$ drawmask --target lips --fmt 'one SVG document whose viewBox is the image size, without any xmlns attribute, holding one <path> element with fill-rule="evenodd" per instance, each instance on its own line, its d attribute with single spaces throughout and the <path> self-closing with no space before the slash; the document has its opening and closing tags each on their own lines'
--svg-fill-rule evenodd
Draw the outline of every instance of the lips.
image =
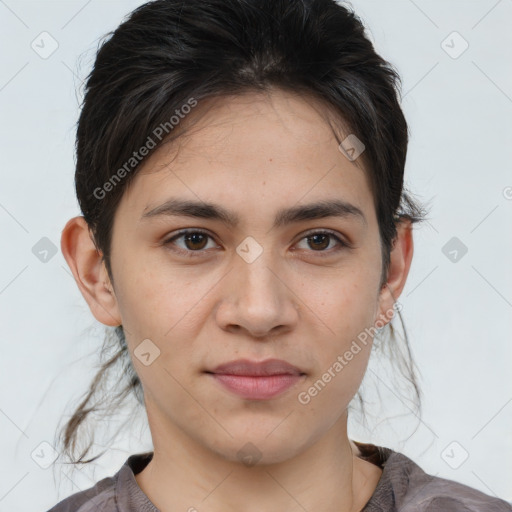
<svg viewBox="0 0 512 512">
<path fill-rule="evenodd" d="M 260 376 L 285 375 L 303 375 L 304 373 L 298 368 L 290 364 L 283 360 L 275 359 L 270 359 L 260 362 L 256 362 L 245 359 L 238 360 L 219 365 L 213 370 L 207 373 L 241 376 L 251 376 L 255 377 Z"/>
<path fill-rule="evenodd" d="M 274 359 L 258 362 L 242 359 L 217 366 L 213 371 L 205 372 L 224 389 L 246 400 L 269 400 L 278 396 L 303 381 L 306 374 L 294 366 L 282 360 Z"/>
</svg>

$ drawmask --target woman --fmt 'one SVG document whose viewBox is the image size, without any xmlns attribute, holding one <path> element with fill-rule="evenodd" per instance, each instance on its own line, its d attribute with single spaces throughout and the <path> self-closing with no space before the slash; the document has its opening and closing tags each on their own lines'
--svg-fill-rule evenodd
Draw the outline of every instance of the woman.
<svg viewBox="0 0 512 512">
<path fill-rule="evenodd" d="M 100 48 L 88 81 L 77 133 L 76 191 L 83 215 L 69 220 L 63 231 L 60 247 L 96 320 L 115 329 L 119 350 L 103 367 L 90 392 L 65 428 L 64 449 L 74 449 L 78 427 L 92 409 L 90 402 L 99 382 L 114 363 L 124 360 L 131 390 L 145 404 L 154 451 L 132 455 L 115 475 L 60 502 L 51 511 L 193 511 L 284 510 L 359 511 L 512 510 L 510 505 L 464 485 L 425 474 L 411 459 L 388 448 L 352 441 L 347 434 L 348 406 L 359 390 L 377 332 L 390 327 L 410 268 L 413 252 L 412 224 L 422 219 L 423 211 L 404 190 L 403 179 L 408 137 L 407 126 L 398 101 L 398 74 L 373 49 L 357 16 L 332 0 L 225 0 L 197 1 L 157 0 L 137 8 Z"/>
</svg>

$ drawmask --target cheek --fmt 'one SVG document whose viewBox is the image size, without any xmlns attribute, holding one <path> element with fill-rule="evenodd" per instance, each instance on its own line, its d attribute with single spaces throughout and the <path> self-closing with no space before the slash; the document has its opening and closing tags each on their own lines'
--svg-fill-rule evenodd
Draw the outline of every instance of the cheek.
<svg viewBox="0 0 512 512">
<path fill-rule="evenodd" d="M 316 406 L 329 407 L 346 406 L 356 392 L 364 375 L 372 347 L 372 329 L 377 299 L 372 283 L 365 282 L 364 274 L 355 273 L 333 282 L 327 287 L 323 286 L 323 294 L 316 297 L 316 310 L 325 327 L 325 336 L 316 336 L 312 350 L 317 360 L 315 374 L 307 385 L 315 388 L 308 388 L 307 393 L 310 397 L 319 396 Z"/>
<path fill-rule="evenodd" d="M 324 286 L 322 292 L 316 298 L 316 307 L 322 319 L 335 339 L 346 342 L 356 336 L 363 330 L 373 324 L 375 311 L 378 304 L 377 299 L 376 288 L 372 282 L 366 282 L 367 276 L 356 272 L 346 276 L 341 279 L 331 281 L 328 287 Z"/>
<path fill-rule="evenodd" d="M 121 279 L 120 291 L 118 298 L 123 324 L 131 331 L 136 332 L 145 337 L 152 335 L 162 340 L 177 326 L 181 326 L 183 320 L 187 321 L 187 315 L 201 302 L 201 297 L 205 294 L 204 287 L 207 283 L 194 282 L 190 277 L 176 271 L 170 273 L 165 271 L 165 267 L 149 264 L 145 265 L 131 259 L 123 268 Z"/>
<path fill-rule="evenodd" d="M 356 285 L 329 293 L 323 297 L 322 319 L 329 327 L 328 336 L 317 336 L 311 350 L 316 359 L 315 370 L 300 391 L 299 402 L 311 413 L 320 411 L 326 422 L 334 422 L 354 397 L 363 379 L 372 348 L 372 338 L 373 312 L 375 308 L 375 298 L 372 294 Z"/>
<path fill-rule="evenodd" d="M 194 280 L 183 272 L 166 273 L 154 264 L 151 268 L 133 264 L 124 266 L 118 301 L 127 341 L 134 365 L 147 391 L 167 389 L 166 393 L 179 394 L 183 391 L 172 376 L 182 381 L 184 371 L 190 371 L 190 362 L 196 360 L 201 350 L 201 330 L 204 324 L 204 318 L 208 313 L 209 303 L 207 293 L 219 279 L 216 275 Z M 158 355 L 148 367 L 137 356 L 147 344 L 149 351 Z"/>
</svg>

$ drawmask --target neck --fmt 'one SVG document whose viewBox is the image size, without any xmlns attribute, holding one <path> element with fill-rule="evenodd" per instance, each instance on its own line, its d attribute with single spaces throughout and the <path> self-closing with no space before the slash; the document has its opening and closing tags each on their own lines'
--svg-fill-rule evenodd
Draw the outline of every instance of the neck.
<svg viewBox="0 0 512 512">
<path fill-rule="evenodd" d="M 355 512 L 361 510 L 373 492 L 382 472 L 378 467 L 357 457 L 357 447 L 347 438 L 347 411 L 324 436 L 292 457 L 284 461 L 269 464 L 248 466 L 237 460 L 230 460 L 198 444 L 177 429 L 171 438 L 168 429 L 165 437 L 158 429 L 152 428 L 154 447 L 153 459 L 143 471 L 136 475 L 137 482 L 156 507 L 163 511 L 174 510 L 207 510 L 211 512 L 233 512 L 243 510 L 247 512 L 268 512 L 316 510 L 324 512 Z"/>
</svg>

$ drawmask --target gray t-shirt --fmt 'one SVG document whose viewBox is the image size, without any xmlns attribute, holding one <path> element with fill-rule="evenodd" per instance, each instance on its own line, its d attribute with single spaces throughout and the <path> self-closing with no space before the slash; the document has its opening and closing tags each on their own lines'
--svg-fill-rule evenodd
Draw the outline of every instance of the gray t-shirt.
<svg viewBox="0 0 512 512">
<path fill-rule="evenodd" d="M 371 497 L 361 512 L 512 512 L 512 505 L 501 499 L 493 497 L 457 482 L 429 475 L 405 455 L 388 448 L 354 441 L 361 453 L 361 458 L 379 466 L 383 471 L 379 481 Z M 47 512 L 160 512 L 139 487 L 135 477 L 151 460 L 153 452 L 130 455 L 115 476 L 105 478 L 89 489 L 72 495 L 62 501 Z"/>
</svg>

